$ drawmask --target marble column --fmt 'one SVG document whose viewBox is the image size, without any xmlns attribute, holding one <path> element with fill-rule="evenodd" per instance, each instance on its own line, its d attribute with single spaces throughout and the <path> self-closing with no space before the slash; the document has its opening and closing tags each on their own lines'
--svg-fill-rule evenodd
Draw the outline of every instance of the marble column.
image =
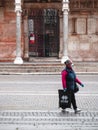
<svg viewBox="0 0 98 130">
<path fill-rule="evenodd" d="M 24 16 L 24 58 L 25 60 L 29 60 L 29 45 L 28 42 L 29 44 L 28 33 L 28 16 Z"/>
<path fill-rule="evenodd" d="M 68 43 L 68 18 L 69 4 L 69 0 L 63 0 L 63 5 L 62 9 L 63 13 L 63 57 L 62 55 L 61 63 L 64 63 L 65 61 L 65 60 L 69 59 L 68 54 L 68 47 L 67 49 Z"/>
<path fill-rule="evenodd" d="M 62 58 L 63 46 L 63 25 L 62 27 L 63 19 L 62 13 L 63 12 L 59 11 L 59 20 L 60 26 L 59 35 L 60 39 L 59 52 L 59 58 Z"/>
<path fill-rule="evenodd" d="M 14 61 L 14 64 L 23 64 L 23 61 L 21 55 L 21 11 L 22 13 L 21 6 L 21 0 L 15 0 L 15 5 L 16 19 L 16 57 Z"/>
</svg>

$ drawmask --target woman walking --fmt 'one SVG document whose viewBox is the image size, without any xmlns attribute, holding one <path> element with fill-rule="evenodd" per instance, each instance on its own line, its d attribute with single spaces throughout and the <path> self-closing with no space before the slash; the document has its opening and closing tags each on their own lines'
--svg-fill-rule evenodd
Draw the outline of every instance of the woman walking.
<svg viewBox="0 0 98 130">
<path fill-rule="evenodd" d="M 62 76 L 62 84 L 64 91 L 68 90 L 66 91 L 70 92 L 71 96 L 71 103 L 75 112 L 76 113 L 82 111 L 78 108 L 77 107 L 75 96 L 74 90 L 75 86 L 76 83 L 80 84 L 83 88 L 84 86 L 81 81 L 77 78 L 75 73 L 73 69 L 72 68 L 72 61 L 71 60 L 67 60 L 63 63 L 65 64 L 65 68 L 62 72 L 61 74 Z"/>
</svg>

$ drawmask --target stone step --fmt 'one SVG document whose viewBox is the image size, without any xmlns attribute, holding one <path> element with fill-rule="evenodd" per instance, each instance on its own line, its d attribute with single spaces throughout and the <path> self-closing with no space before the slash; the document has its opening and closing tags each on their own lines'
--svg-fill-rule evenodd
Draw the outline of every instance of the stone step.
<svg viewBox="0 0 98 130">
<path fill-rule="evenodd" d="M 11 63 L 0 63 L 0 74 L 42 74 L 50 73 L 54 74 L 53 73 L 57 74 L 60 73 L 63 67 L 63 65 L 61 63 L 60 59 L 54 58 L 30 58 L 29 62 L 24 62 L 24 63 L 20 65 Z"/>
<path fill-rule="evenodd" d="M 37 60 L 39 61 L 35 60 L 31 62 L 24 62 L 24 63 L 20 65 L 11 63 L 0 63 L 0 74 L 42 74 L 46 73 L 50 74 L 48 73 L 52 74 L 50 73 L 55 74 L 60 74 L 63 69 L 64 69 L 64 65 L 62 64 L 61 64 L 60 60 L 55 59 L 53 60 L 54 59 L 50 60 L 45 60 L 47 59 L 43 60 L 42 59 L 40 60 L 41 59 Z M 74 62 L 74 70 L 77 72 L 88 73 L 86 72 L 98 73 L 98 63 L 96 62 Z"/>
</svg>

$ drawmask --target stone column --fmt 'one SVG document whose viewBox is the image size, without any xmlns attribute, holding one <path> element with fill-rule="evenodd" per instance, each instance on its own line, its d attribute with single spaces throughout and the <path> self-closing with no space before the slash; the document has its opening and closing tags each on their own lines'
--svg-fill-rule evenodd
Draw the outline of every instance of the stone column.
<svg viewBox="0 0 98 130">
<path fill-rule="evenodd" d="M 60 28 L 59 35 L 60 39 L 59 52 L 59 58 L 62 58 L 63 46 L 63 25 L 62 27 L 63 19 L 62 13 L 63 12 L 59 11 L 59 18 Z"/>
<path fill-rule="evenodd" d="M 29 60 L 29 47 L 28 42 L 29 44 L 28 33 L 28 16 L 25 16 L 24 19 L 24 56 L 25 60 Z"/>
<path fill-rule="evenodd" d="M 63 55 L 61 60 L 61 64 L 62 62 L 63 64 L 66 59 L 70 59 L 68 57 L 68 50 L 67 52 L 68 47 L 67 49 L 68 43 L 68 18 L 69 4 L 69 0 L 63 0 L 63 5 L 62 9 L 63 13 Z"/>
<path fill-rule="evenodd" d="M 21 55 L 21 11 L 22 13 L 21 6 L 21 0 L 15 0 L 15 5 L 16 19 L 16 57 L 14 63 L 15 64 L 23 64 L 23 61 Z"/>
</svg>

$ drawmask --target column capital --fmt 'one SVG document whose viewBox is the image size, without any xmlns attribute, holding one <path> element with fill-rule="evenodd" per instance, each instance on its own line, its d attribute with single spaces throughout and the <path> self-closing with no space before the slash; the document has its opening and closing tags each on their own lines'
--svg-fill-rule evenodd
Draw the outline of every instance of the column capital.
<svg viewBox="0 0 98 130">
<path fill-rule="evenodd" d="M 69 0 L 63 0 L 62 5 L 63 3 L 62 8 L 63 13 L 65 11 L 69 11 Z"/>
<path fill-rule="evenodd" d="M 21 5 L 21 0 L 15 0 L 15 12 L 22 12 Z"/>
<path fill-rule="evenodd" d="M 63 12 L 64 15 L 68 15 L 68 12 L 69 10 L 64 9 Z"/>
</svg>

